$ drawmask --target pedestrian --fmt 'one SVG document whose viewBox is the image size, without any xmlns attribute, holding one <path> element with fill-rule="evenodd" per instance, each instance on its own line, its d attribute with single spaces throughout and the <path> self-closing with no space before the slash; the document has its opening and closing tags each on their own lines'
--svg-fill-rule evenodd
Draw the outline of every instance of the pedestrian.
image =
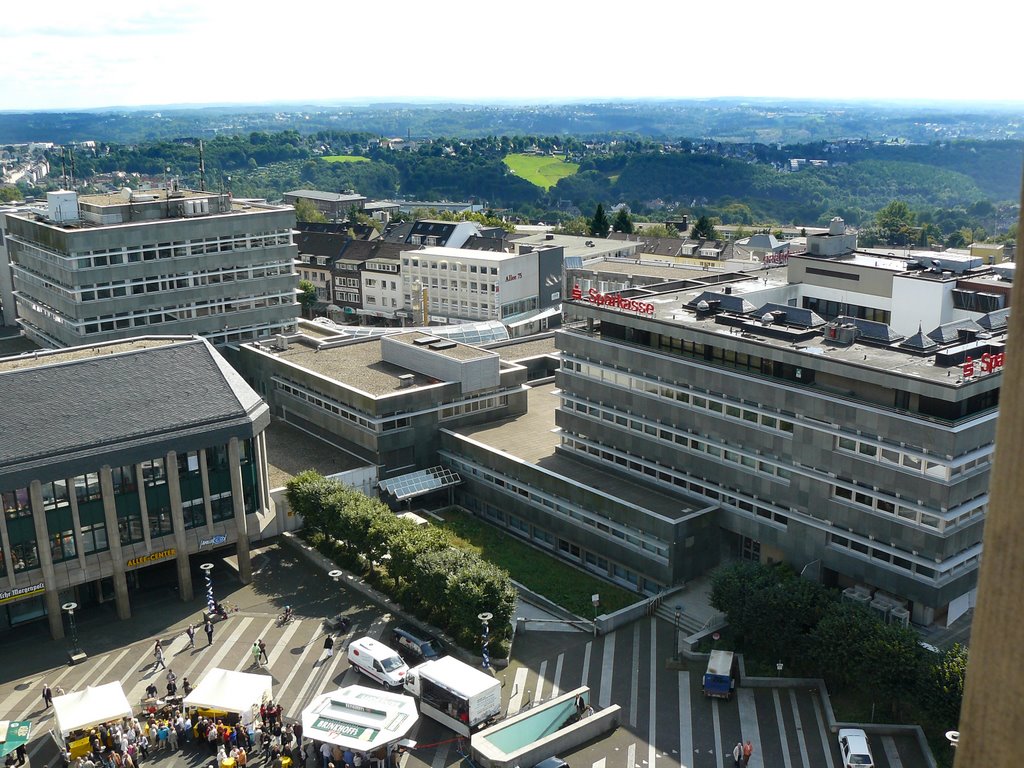
<svg viewBox="0 0 1024 768">
<path fill-rule="evenodd" d="M 183 678 L 183 682 L 182 686 L 184 695 L 187 696 L 192 692 L 192 686 L 187 676 Z"/>
<path fill-rule="evenodd" d="M 189 642 L 189 647 L 194 650 L 195 644 L 194 642 L 195 638 L 195 626 L 191 623 L 189 623 L 186 632 Z"/>
<path fill-rule="evenodd" d="M 752 742 L 748 739 L 743 747 L 743 764 L 744 768 L 749 764 L 751 757 L 753 753 L 753 747 Z"/>
<path fill-rule="evenodd" d="M 334 764 L 331 761 L 332 754 L 331 751 L 331 745 L 325 742 L 321 745 L 320 749 L 322 760 L 322 768 L 328 768 Z"/>
<path fill-rule="evenodd" d="M 732 756 L 734 760 L 734 768 L 741 768 L 744 754 L 743 753 L 744 747 L 742 742 L 737 742 L 737 743 L 732 751 Z"/>
<path fill-rule="evenodd" d="M 582 714 L 586 707 L 586 703 L 582 694 L 578 694 L 575 698 L 575 705 L 578 715 L 582 715 Z"/>
<path fill-rule="evenodd" d="M 261 666 L 261 650 L 258 642 L 254 642 L 251 651 L 253 658 L 253 666 Z"/>
<path fill-rule="evenodd" d="M 53 695 L 48 683 L 44 682 L 42 690 L 42 697 L 46 708 L 50 707 L 52 703 L 52 697 Z"/>
<path fill-rule="evenodd" d="M 324 644 L 324 648 L 326 653 L 326 657 L 330 659 L 333 655 L 334 640 L 332 635 L 328 633 L 325 638 Z"/>
<path fill-rule="evenodd" d="M 26 749 L 24 744 L 20 744 L 16 749 L 17 758 L 19 767 L 25 765 L 27 758 Z"/>
<path fill-rule="evenodd" d="M 166 669 L 166 667 L 163 648 L 160 640 L 158 639 L 155 644 L 154 651 L 155 662 L 154 667 L 154 672 L 158 664 L 162 668 Z"/>
<path fill-rule="evenodd" d="M 208 645 L 212 645 L 214 632 L 212 620 L 208 617 L 205 622 L 204 629 L 206 634 L 208 638 Z"/>
<path fill-rule="evenodd" d="M 265 663 L 269 664 L 269 658 L 266 651 L 266 644 L 261 638 L 258 642 L 262 659 Z"/>
</svg>

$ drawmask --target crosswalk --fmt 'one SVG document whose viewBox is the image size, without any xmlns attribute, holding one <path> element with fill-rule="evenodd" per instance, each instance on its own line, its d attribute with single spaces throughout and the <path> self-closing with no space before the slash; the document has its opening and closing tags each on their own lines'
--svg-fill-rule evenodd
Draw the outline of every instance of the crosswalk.
<svg viewBox="0 0 1024 768">
<path fill-rule="evenodd" d="M 592 703 L 601 708 L 615 703 L 622 708 L 621 727 L 608 738 L 584 747 L 572 760 L 573 766 L 596 768 L 732 768 L 732 745 L 748 739 L 757 745 L 749 767 L 837 768 L 838 760 L 821 701 L 808 690 L 740 687 L 732 702 L 705 699 L 699 690 L 703 669 L 667 669 L 665 662 L 675 645 L 671 626 L 650 617 L 598 638 L 580 633 L 566 633 L 552 642 L 550 632 L 533 653 L 528 639 L 517 640 L 516 661 L 502 672 L 504 712 L 509 716 L 580 686 L 590 686 Z M 274 697 L 289 718 L 297 718 L 305 706 L 322 693 L 349 684 L 375 685 L 347 664 L 345 649 L 349 640 L 365 635 L 384 638 L 391 615 L 357 614 L 347 632 L 337 637 L 332 658 L 325 655 L 323 621 L 313 618 L 297 618 L 281 628 L 269 614 L 235 614 L 218 624 L 212 645 L 201 632 L 192 649 L 184 632 L 164 640 L 166 665 L 176 674 L 180 688 L 185 677 L 197 685 L 206 671 L 218 667 L 272 676 Z M 152 638 L 91 658 L 86 663 L 38 674 L 0 686 L 0 719 L 32 719 L 37 736 L 52 728 L 52 709 L 43 710 L 42 683 L 69 691 L 119 680 L 130 703 L 139 703 L 151 681 L 162 692 L 167 672 L 155 666 Z M 448 768 L 462 759 L 450 736 L 435 722 L 422 718 L 410 736 L 431 747 L 411 753 L 406 768 Z M 891 737 L 881 738 L 875 756 L 879 768 L 899 768 L 913 761 L 902 759 Z M 30 745 L 30 755 L 51 766 L 57 757 L 53 740 L 38 738 Z M 267 662 L 256 666 L 250 649 L 260 638 L 267 643 Z"/>
</svg>

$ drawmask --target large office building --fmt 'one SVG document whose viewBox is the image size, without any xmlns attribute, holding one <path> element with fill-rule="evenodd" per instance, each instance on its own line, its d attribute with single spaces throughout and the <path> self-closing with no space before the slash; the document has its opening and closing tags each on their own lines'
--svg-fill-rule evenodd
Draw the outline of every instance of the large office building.
<svg viewBox="0 0 1024 768">
<path fill-rule="evenodd" d="M 293 208 L 232 200 L 228 194 L 169 189 L 80 196 L 73 192 L 48 193 L 46 207 L 7 213 L 0 224 L 10 265 L 17 320 L 27 337 L 44 347 L 66 347 L 149 334 L 198 334 L 220 344 L 268 336 L 293 329 L 301 309 L 297 301 L 296 249 L 292 236 L 295 220 Z"/>
<path fill-rule="evenodd" d="M 131 617 L 131 592 L 152 588 L 175 589 L 182 600 L 193 599 L 197 564 L 226 547 L 236 555 L 241 581 L 250 581 L 249 539 L 259 534 L 258 515 L 266 515 L 270 507 L 264 430 L 269 423 L 268 407 L 205 339 L 150 337 L 131 340 L 27 354 L 0 360 L 0 400 L 9 405 L 0 435 L 0 586 L 0 631 L 46 617 L 53 637 L 63 637 L 62 603 L 77 602 L 80 611 L 98 610 L 98 605 L 110 602 L 121 620 Z"/>
</svg>

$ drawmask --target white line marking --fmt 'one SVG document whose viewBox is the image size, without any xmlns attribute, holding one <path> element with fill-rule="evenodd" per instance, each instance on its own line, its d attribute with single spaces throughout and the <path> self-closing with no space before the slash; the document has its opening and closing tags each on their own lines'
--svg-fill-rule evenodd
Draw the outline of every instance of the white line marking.
<svg viewBox="0 0 1024 768">
<path fill-rule="evenodd" d="M 615 647 L 615 634 L 613 633 L 605 636 L 604 643 L 599 702 L 599 706 L 603 708 L 609 706 L 611 702 L 610 698 Z"/>
<path fill-rule="evenodd" d="M 681 768 L 692 768 L 694 764 L 694 757 L 692 741 L 692 720 L 689 672 L 681 671 L 678 676 L 679 720 L 680 762 Z"/>
<path fill-rule="evenodd" d="M 788 736 L 784 722 L 779 691 L 776 687 L 772 692 L 776 717 L 778 728 L 778 734 L 780 738 L 784 764 L 784 768 L 792 768 L 792 763 L 789 751 Z"/>
<path fill-rule="evenodd" d="M 798 709 L 796 695 L 794 689 L 789 689 L 789 696 L 795 724 L 797 737 L 803 765 L 810 765 L 809 756 L 807 750 L 805 737 Z"/>
<path fill-rule="evenodd" d="M 558 696 L 560 692 L 560 682 L 564 658 L 564 653 L 560 653 L 557 658 L 556 663 L 552 688 L 551 697 L 554 698 Z"/>
</svg>

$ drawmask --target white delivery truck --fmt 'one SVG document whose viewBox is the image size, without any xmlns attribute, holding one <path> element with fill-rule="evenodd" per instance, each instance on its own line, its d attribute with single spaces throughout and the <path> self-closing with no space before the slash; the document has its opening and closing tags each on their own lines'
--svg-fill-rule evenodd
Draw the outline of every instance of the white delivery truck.
<svg viewBox="0 0 1024 768">
<path fill-rule="evenodd" d="M 422 713 L 463 735 L 470 736 L 472 731 L 499 715 L 501 710 L 501 682 L 480 669 L 466 664 L 451 656 L 447 656 L 436 660 L 428 661 L 411 669 L 405 677 L 404 688 L 419 700 Z"/>
</svg>

